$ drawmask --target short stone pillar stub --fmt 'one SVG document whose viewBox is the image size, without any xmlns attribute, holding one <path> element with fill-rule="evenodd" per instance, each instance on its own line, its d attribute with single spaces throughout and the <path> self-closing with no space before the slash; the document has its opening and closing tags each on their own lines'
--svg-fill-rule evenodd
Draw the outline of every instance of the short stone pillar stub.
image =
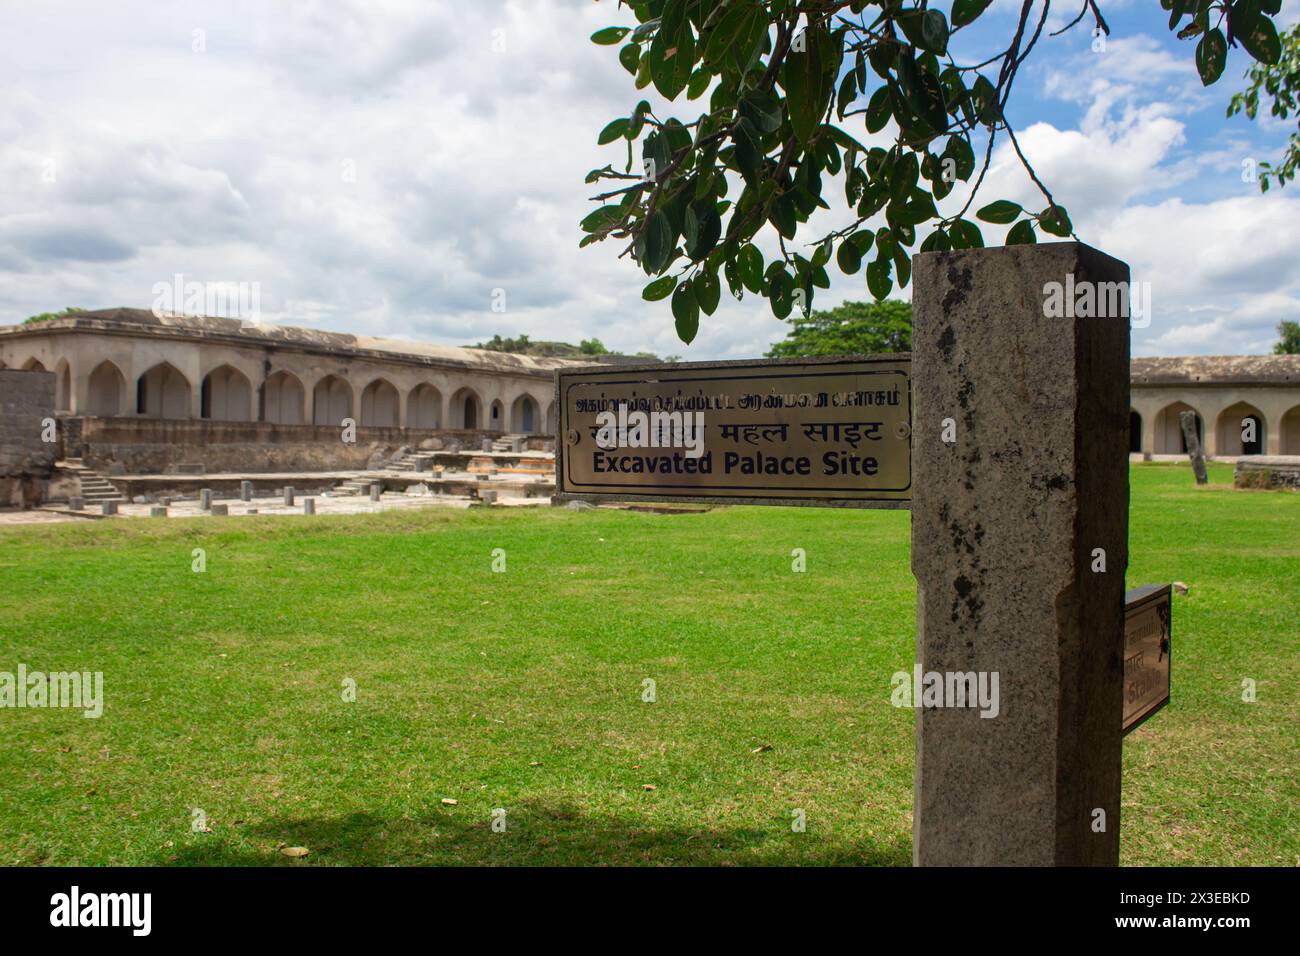
<svg viewBox="0 0 1300 956">
<path fill-rule="evenodd" d="M 381 498 L 383 487 L 381 483 L 376 482 L 369 485 L 369 497 L 371 501 L 379 501 Z"/>
<path fill-rule="evenodd" d="M 295 492 L 293 486 L 285 486 L 283 493 L 283 503 L 285 507 L 292 507 L 295 502 Z"/>
<path fill-rule="evenodd" d="M 937 673 L 948 691 L 917 705 L 913 853 L 916 865 L 1114 865 L 1118 863 L 1125 577 L 1127 558 L 1129 394 L 1128 267 L 1077 242 L 921 254 L 914 258 L 912 566 L 918 589 L 915 687 L 924 688 Z M 958 690 L 971 686 L 966 674 L 984 682 L 995 707 L 960 706 Z M 1110 302 L 1109 315 L 1097 316 L 1097 296 Z M 1091 289 L 1089 309 L 1077 297 Z"/>
<path fill-rule="evenodd" d="M 101 513 L 104 515 L 116 515 L 118 512 L 118 502 L 115 500 L 104 500 L 101 504 Z"/>
<path fill-rule="evenodd" d="M 70 496 L 68 500 L 68 506 L 69 510 L 79 511 L 84 509 L 84 498 L 80 496 Z"/>
<path fill-rule="evenodd" d="M 150 510 L 150 516 L 155 518 L 160 517 L 167 517 L 168 511 L 167 507 L 163 506 L 152 506 Z"/>
<path fill-rule="evenodd" d="M 211 505 L 209 510 L 211 515 L 216 516 L 228 516 L 228 504 L 214 504 Z"/>
<path fill-rule="evenodd" d="M 209 510 L 211 506 L 212 493 L 210 489 L 205 488 L 200 490 L 199 501 L 201 510 Z"/>
<path fill-rule="evenodd" d="M 307 515 L 315 515 L 315 499 L 309 497 L 303 499 L 303 512 Z"/>
<path fill-rule="evenodd" d="M 252 482 L 248 480 L 241 480 L 240 487 L 240 495 L 241 501 L 246 502 L 250 501 L 252 498 Z"/>
</svg>

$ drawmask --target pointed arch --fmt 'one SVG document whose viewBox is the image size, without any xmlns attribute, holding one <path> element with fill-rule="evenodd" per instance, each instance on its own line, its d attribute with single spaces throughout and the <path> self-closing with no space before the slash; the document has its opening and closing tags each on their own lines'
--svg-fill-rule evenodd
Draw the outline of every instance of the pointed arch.
<svg viewBox="0 0 1300 956">
<path fill-rule="evenodd" d="M 56 381 L 55 408 L 57 412 L 70 412 L 72 407 L 71 371 L 67 359 L 60 359 L 55 366 Z"/>
<path fill-rule="evenodd" d="M 139 416 L 168 419 L 186 419 L 190 417 L 191 401 L 191 385 L 182 373 L 168 362 L 161 362 L 146 371 L 137 379 L 136 411 Z"/>
<path fill-rule="evenodd" d="M 510 431 L 525 434 L 533 434 L 541 431 L 540 408 L 538 403 L 531 395 L 525 394 L 516 398 L 512 406 L 510 420 Z"/>
<path fill-rule="evenodd" d="M 226 364 L 213 369 L 202 381 L 200 395 L 200 417 L 204 419 L 244 422 L 253 420 L 252 386 L 247 377 L 232 366 Z"/>
<path fill-rule="evenodd" d="M 44 372 L 47 370 L 41 361 L 35 357 L 31 357 L 21 366 L 22 370 Z"/>
<path fill-rule="evenodd" d="M 475 430 L 480 428 L 483 409 L 482 399 L 473 388 L 466 386 L 454 392 L 450 404 L 450 417 L 449 428 Z"/>
<path fill-rule="evenodd" d="M 1257 408 L 1242 400 L 1221 411 L 1216 426 L 1216 456 L 1262 455 L 1266 450 L 1264 414 Z"/>
<path fill-rule="evenodd" d="M 313 391 L 313 424 L 340 426 L 345 418 L 352 418 L 352 390 L 349 384 L 339 376 L 330 374 L 318 381 Z"/>
<path fill-rule="evenodd" d="M 125 413 L 126 385 L 125 377 L 115 364 L 108 360 L 104 360 L 91 372 L 88 382 L 88 393 L 86 414 L 101 417 L 115 417 Z"/>
<path fill-rule="evenodd" d="M 267 377 L 264 388 L 264 420 L 269 423 L 291 425 L 304 424 L 305 389 L 300 379 L 286 370 L 280 370 Z"/>
<path fill-rule="evenodd" d="M 1185 411 L 1195 412 L 1197 434 L 1204 445 L 1204 423 L 1202 415 L 1188 404 L 1181 402 L 1173 402 L 1156 414 L 1154 454 L 1185 454 L 1187 450 L 1181 427 L 1180 414 Z"/>
<path fill-rule="evenodd" d="M 493 431 L 503 431 L 505 426 L 505 419 L 504 406 L 500 399 L 494 399 L 491 404 L 488 419 L 484 426 L 486 430 Z"/>
<path fill-rule="evenodd" d="M 407 401 L 406 427 L 418 429 L 438 429 L 440 424 L 442 396 L 436 387 L 428 383 L 421 383 L 410 391 Z"/>
<path fill-rule="evenodd" d="M 1279 434 L 1279 449 L 1281 454 L 1288 455 L 1300 455 L 1300 403 L 1287 411 L 1280 417 Z"/>
<path fill-rule="evenodd" d="M 395 386 L 384 378 L 376 378 L 364 387 L 361 395 L 359 424 L 363 426 L 382 427 L 397 427 L 400 420 L 400 398 Z"/>
</svg>

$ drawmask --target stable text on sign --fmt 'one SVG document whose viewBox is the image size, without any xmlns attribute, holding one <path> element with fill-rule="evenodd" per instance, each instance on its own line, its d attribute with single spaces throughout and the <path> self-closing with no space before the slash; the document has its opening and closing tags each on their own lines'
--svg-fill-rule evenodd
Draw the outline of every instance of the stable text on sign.
<svg viewBox="0 0 1300 956">
<path fill-rule="evenodd" d="M 911 496 L 911 413 L 910 356 L 892 355 L 853 359 L 664 364 L 646 366 L 564 369 L 556 371 L 557 405 L 561 411 L 557 441 L 557 498 L 602 498 L 668 500 L 730 500 L 752 503 L 906 508 Z"/>
</svg>

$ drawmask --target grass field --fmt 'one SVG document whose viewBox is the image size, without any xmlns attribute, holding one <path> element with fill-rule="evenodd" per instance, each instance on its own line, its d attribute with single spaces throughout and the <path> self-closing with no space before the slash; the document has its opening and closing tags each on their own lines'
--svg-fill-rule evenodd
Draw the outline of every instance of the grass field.
<svg viewBox="0 0 1300 956">
<path fill-rule="evenodd" d="M 0 864 L 909 864 L 914 715 L 890 706 L 890 673 L 912 667 L 915 605 L 906 512 L 728 508 L 686 515 L 518 509 L 408 512 L 346 517 L 118 521 L 18 528 L 0 532 L 0 670 L 102 670 L 107 705 L 97 721 L 70 710 L 0 710 Z M 1229 467 L 1212 465 L 1210 488 L 1196 489 L 1186 466 L 1134 466 L 1129 585 L 1181 579 L 1192 591 L 1175 601 L 1174 703 L 1125 740 L 1122 859 L 1125 864 L 1298 864 L 1297 675 L 1300 644 L 1300 494 L 1231 491 Z M 807 573 L 791 573 L 791 549 L 807 551 Z M 1257 681 L 1257 702 L 1241 701 L 1242 679 Z M 491 571 L 494 548 L 505 549 L 506 573 Z M 192 572 L 193 548 L 206 551 L 206 572 Z M 308 847 L 302 862 L 280 854 L 279 846 Z M 492 830 L 493 809 L 505 808 L 506 832 Z M 791 832 L 794 810 L 805 811 L 806 833 Z M 356 681 L 356 702 L 342 700 L 347 678 Z M 656 701 L 642 701 L 647 677 L 655 682 Z M 211 832 L 192 832 L 196 807 Z"/>
</svg>

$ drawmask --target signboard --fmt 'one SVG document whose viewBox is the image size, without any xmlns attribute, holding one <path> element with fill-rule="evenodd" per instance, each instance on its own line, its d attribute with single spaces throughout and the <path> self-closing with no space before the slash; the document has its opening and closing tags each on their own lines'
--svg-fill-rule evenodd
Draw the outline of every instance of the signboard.
<svg viewBox="0 0 1300 956">
<path fill-rule="evenodd" d="M 560 410 L 557 441 L 557 499 L 724 501 L 738 503 L 906 508 L 911 497 L 911 420 L 910 355 L 868 357 L 586 367 L 556 370 L 557 406 Z"/>
<path fill-rule="evenodd" d="M 1171 584 L 1144 586 L 1126 593 L 1126 611 L 1124 669 L 1124 694 L 1122 732 L 1126 734 L 1168 703 L 1170 698 L 1171 674 L 1171 592 Z"/>
</svg>

